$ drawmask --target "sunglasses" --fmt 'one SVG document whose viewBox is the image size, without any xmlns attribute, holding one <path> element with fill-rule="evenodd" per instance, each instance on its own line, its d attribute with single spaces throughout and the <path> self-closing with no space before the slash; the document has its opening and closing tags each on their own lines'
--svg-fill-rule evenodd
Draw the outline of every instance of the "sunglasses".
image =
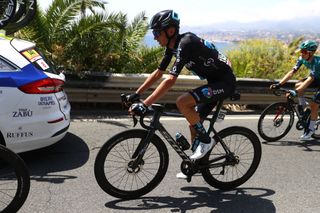
<svg viewBox="0 0 320 213">
<path fill-rule="evenodd" d="M 159 37 L 161 33 L 161 31 L 159 30 L 153 30 L 152 32 L 155 39 L 159 38 Z"/>
<path fill-rule="evenodd" d="M 305 49 L 301 49 L 300 52 L 300 53 L 305 54 L 307 54 L 309 51 Z"/>
</svg>

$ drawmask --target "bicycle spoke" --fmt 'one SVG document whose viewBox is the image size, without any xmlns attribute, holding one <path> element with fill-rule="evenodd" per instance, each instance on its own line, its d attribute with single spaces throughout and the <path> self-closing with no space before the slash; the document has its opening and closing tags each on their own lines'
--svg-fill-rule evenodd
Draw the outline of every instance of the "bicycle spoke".
<svg viewBox="0 0 320 213">
<path fill-rule="evenodd" d="M 280 103 L 275 103 L 268 106 L 262 113 L 259 119 L 258 124 L 258 131 L 261 137 L 267 141 L 275 141 L 285 136 L 290 129 L 293 124 L 294 114 L 294 112 L 291 107 L 288 107 L 288 103 L 282 102 L 278 102 Z"/>
<path fill-rule="evenodd" d="M 112 150 L 107 157 L 105 161 L 105 174 L 112 185 L 119 189 L 127 191 L 132 191 L 136 190 L 145 186 L 150 182 L 157 172 L 159 168 L 160 162 L 160 157 L 158 152 L 155 148 L 153 144 L 150 144 L 145 153 L 142 164 L 140 165 L 133 172 L 129 166 L 129 162 L 132 161 L 131 156 L 132 154 L 138 146 L 141 140 L 140 138 L 131 138 L 126 140 L 119 142 Z"/>
<path fill-rule="evenodd" d="M 221 174 L 219 171 L 218 173 L 214 172 L 218 169 L 214 169 L 211 173 L 216 179 L 226 182 L 235 180 L 244 175 L 249 168 L 252 162 L 251 161 L 253 160 L 254 150 L 251 143 L 247 138 L 242 135 L 230 135 L 229 137 L 223 138 L 224 143 L 227 145 L 232 153 L 239 158 L 240 163 L 233 166 L 232 165 L 228 166 L 224 166 L 224 172 Z M 210 158 L 219 156 L 227 154 L 223 151 L 222 145 L 218 146 L 219 147 L 215 147 L 210 156 Z M 248 161 L 249 162 L 244 162 L 244 161 Z"/>
</svg>

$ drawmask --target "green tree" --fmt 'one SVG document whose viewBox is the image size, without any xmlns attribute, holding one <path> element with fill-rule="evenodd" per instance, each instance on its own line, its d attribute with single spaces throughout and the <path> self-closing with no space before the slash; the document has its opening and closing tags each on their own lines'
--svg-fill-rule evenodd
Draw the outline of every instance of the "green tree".
<svg viewBox="0 0 320 213">
<path fill-rule="evenodd" d="M 44 51 L 56 64 L 63 65 L 65 69 L 78 72 L 89 71 L 128 72 L 133 70 L 137 72 L 143 72 L 147 68 L 155 68 L 154 62 L 158 60 L 159 50 L 155 49 L 150 49 L 150 51 L 141 45 L 144 37 L 148 29 L 144 11 L 137 15 L 133 21 L 129 23 L 126 15 L 122 13 L 108 13 L 105 9 L 105 2 L 101 0 L 54 0 L 46 11 L 39 8 L 34 19 L 28 27 L 18 32 L 16 35 L 22 38 L 36 42 L 38 47 Z M 153 63 L 143 66 L 139 65 L 139 62 L 146 59 Z"/>
<path fill-rule="evenodd" d="M 244 78 L 251 78 L 274 79 L 278 79 L 283 77 L 283 75 L 292 69 L 298 57 L 298 55 L 291 50 L 298 48 L 293 44 L 287 45 L 281 41 L 274 39 L 250 39 L 239 43 L 238 48 L 228 51 L 227 54 L 230 59 L 232 63 L 233 68 L 237 77 Z M 306 69 L 304 68 L 293 77 L 296 79 L 298 79 L 306 75 Z"/>
</svg>

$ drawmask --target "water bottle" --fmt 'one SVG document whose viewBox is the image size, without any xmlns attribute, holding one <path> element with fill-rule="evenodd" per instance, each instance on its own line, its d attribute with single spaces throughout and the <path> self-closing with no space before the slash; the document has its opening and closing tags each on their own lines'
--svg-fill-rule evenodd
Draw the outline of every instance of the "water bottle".
<svg viewBox="0 0 320 213">
<path fill-rule="evenodd" d="M 222 122 L 224 119 L 227 112 L 226 110 L 220 109 L 216 122 Z"/>
<path fill-rule="evenodd" d="M 176 141 L 179 146 L 182 150 L 186 150 L 190 148 L 190 145 L 186 138 L 180 133 L 178 133 L 180 132 L 176 133 L 175 138 L 176 136 Z"/>
</svg>

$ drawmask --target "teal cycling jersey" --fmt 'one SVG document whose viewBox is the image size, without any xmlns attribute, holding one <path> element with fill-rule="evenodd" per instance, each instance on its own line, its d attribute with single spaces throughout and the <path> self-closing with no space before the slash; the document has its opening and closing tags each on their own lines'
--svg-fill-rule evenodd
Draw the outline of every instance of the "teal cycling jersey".
<svg viewBox="0 0 320 213">
<path fill-rule="evenodd" d="M 315 54 L 311 62 L 305 60 L 300 56 L 298 59 L 296 64 L 293 68 L 294 72 L 295 72 L 303 65 L 304 65 L 308 68 L 310 72 L 310 76 L 314 77 L 315 79 L 320 80 L 320 56 L 316 55 Z"/>
</svg>

